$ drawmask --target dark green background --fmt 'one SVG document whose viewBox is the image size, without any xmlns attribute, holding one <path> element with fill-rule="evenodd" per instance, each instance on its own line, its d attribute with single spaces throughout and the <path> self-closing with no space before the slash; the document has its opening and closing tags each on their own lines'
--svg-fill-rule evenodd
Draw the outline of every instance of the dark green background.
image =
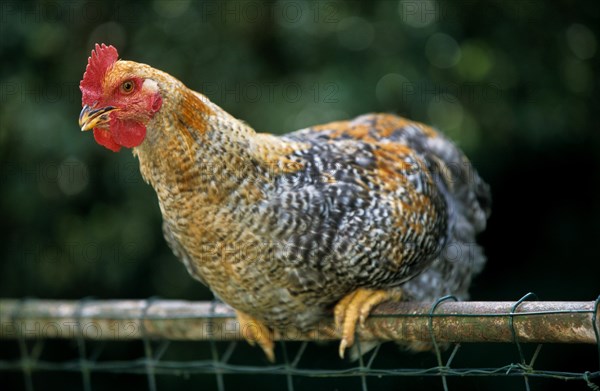
<svg viewBox="0 0 600 391">
<path fill-rule="evenodd" d="M 81 134 L 76 121 L 82 104 L 78 86 L 92 45 L 103 42 L 117 47 L 121 58 L 146 63 L 173 75 L 260 131 L 278 133 L 374 111 L 397 113 L 438 127 L 460 144 L 492 189 L 494 204 L 488 230 L 480 237 L 490 261 L 471 289 L 473 300 L 516 300 L 531 290 L 544 300 L 594 300 L 600 292 L 598 244 L 600 229 L 600 151 L 598 49 L 600 2 L 592 1 L 546 3 L 532 0 L 460 1 L 343 1 L 316 2 L 176 1 L 1 2 L 0 13 L 0 297 L 81 298 L 144 298 L 152 296 L 174 299 L 206 300 L 213 296 L 190 277 L 164 244 L 160 227 L 161 219 L 153 190 L 141 180 L 136 161 L 128 150 L 115 154 L 95 144 L 91 133 Z M 537 362 L 541 368 L 578 372 L 599 370 L 593 347 L 544 347 Z M 515 346 L 471 346 L 457 356 L 457 365 L 492 367 L 519 361 Z M 383 348 L 381 362 L 385 367 L 434 367 L 433 356 L 401 353 L 392 345 Z M 451 379 L 450 389 L 523 388 L 522 379 L 496 380 Z M 226 385 L 280 389 L 286 385 L 282 377 L 226 376 Z M 311 346 L 302 362 L 313 368 L 335 365 L 335 345 Z M 296 388 L 346 389 L 360 386 L 359 379 L 295 379 Z M 130 381 L 133 389 L 145 388 L 145 376 L 93 375 L 98 389 L 115 389 Z M 215 388 L 214 376 L 193 376 L 189 378 L 159 378 L 159 387 Z M 439 385 L 439 379 L 371 378 L 369 388 Z M 55 383 L 79 388 L 79 375 L 41 374 L 34 377 L 37 390 Z M 208 344 L 174 345 L 172 359 L 208 357 Z M 533 388 L 585 387 L 584 382 L 570 383 L 532 379 Z M 242 346 L 235 354 L 242 361 L 263 363 L 259 351 Z M 138 345 L 126 345 L 114 359 L 141 356 Z M 20 374 L 0 373 L 14 390 L 23 387 Z M 3 340 L 2 358 L 18 357 L 14 346 Z M 46 346 L 50 359 L 68 343 Z"/>
</svg>

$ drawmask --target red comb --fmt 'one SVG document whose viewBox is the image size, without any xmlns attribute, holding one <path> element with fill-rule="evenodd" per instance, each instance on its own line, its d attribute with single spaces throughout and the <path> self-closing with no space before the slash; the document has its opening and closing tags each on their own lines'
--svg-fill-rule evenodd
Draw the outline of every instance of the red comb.
<svg viewBox="0 0 600 391">
<path fill-rule="evenodd" d="M 102 80 L 108 69 L 118 60 L 118 53 L 115 47 L 111 45 L 109 46 L 96 44 L 94 49 L 91 53 L 82 81 L 80 83 L 80 89 L 82 93 L 82 103 L 85 105 L 90 105 L 99 100 L 102 93 Z"/>
</svg>

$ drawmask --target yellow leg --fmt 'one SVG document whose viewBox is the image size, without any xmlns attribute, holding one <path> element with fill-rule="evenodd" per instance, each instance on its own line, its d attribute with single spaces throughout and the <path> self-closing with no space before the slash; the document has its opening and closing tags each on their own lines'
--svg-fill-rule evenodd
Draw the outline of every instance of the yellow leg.
<svg viewBox="0 0 600 391">
<path fill-rule="evenodd" d="M 351 347 L 354 343 L 354 338 L 357 321 L 362 328 L 373 307 L 385 301 L 392 300 L 401 300 L 401 294 L 396 291 L 373 290 L 360 288 L 355 291 L 347 295 L 338 302 L 334 309 L 334 318 L 337 329 L 341 329 L 341 340 L 339 348 L 339 355 L 343 359 L 346 347 Z"/>
<path fill-rule="evenodd" d="M 237 319 L 240 325 L 240 330 L 248 343 L 253 346 L 256 342 L 262 349 L 270 362 L 275 362 L 274 348 L 274 344 L 271 332 L 267 326 L 266 326 L 260 321 L 240 311 L 236 310 Z"/>
</svg>

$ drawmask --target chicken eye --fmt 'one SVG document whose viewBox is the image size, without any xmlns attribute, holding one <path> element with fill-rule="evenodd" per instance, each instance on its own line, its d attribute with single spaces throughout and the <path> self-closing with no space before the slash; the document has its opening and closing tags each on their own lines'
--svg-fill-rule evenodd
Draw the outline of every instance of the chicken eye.
<svg viewBox="0 0 600 391">
<path fill-rule="evenodd" d="M 133 81 L 129 80 L 124 82 L 123 82 L 121 86 L 121 91 L 126 94 L 132 93 L 134 89 L 134 85 Z"/>
</svg>

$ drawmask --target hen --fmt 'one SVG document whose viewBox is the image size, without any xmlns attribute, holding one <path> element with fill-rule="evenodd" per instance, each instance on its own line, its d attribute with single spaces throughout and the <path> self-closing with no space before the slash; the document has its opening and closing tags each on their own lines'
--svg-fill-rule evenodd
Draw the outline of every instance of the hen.
<svg viewBox="0 0 600 391">
<path fill-rule="evenodd" d="M 166 240 L 192 276 L 207 285 L 218 297 L 234 308 L 241 323 L 253 325 L 247 339 L 260 345 L 270 360 L 274 360 L 272 330 L 294 326 L 308 332 L 322 318 L 333 314 L 341 336 L 340 355 L 353 344 L 356 326 L 365 320 L 374 306 L 386 300 L 431 300 L 450 293 L 464 299 L 473 276 L 480 271 L 486 259 L 475 242 L 475 235 L 484 229 L 489 212 L 490 197 L 487 185 L 480 179 L 465 156 L 453 143 L 428 126 L 389 114 L 367 114 L 354 119 L 307 128 L 282 136 L 258 133 L 170 75 L 140 63 L 119 60 L 116 48 L 102 44 L 94 47 L 81 83 L 83 109 L 78 120 L 83 131 L 93 129 L 95 141 L 113 151 L 130 147 L 139 160 L 141 175 L 157 192 Z"/>
</svg>

